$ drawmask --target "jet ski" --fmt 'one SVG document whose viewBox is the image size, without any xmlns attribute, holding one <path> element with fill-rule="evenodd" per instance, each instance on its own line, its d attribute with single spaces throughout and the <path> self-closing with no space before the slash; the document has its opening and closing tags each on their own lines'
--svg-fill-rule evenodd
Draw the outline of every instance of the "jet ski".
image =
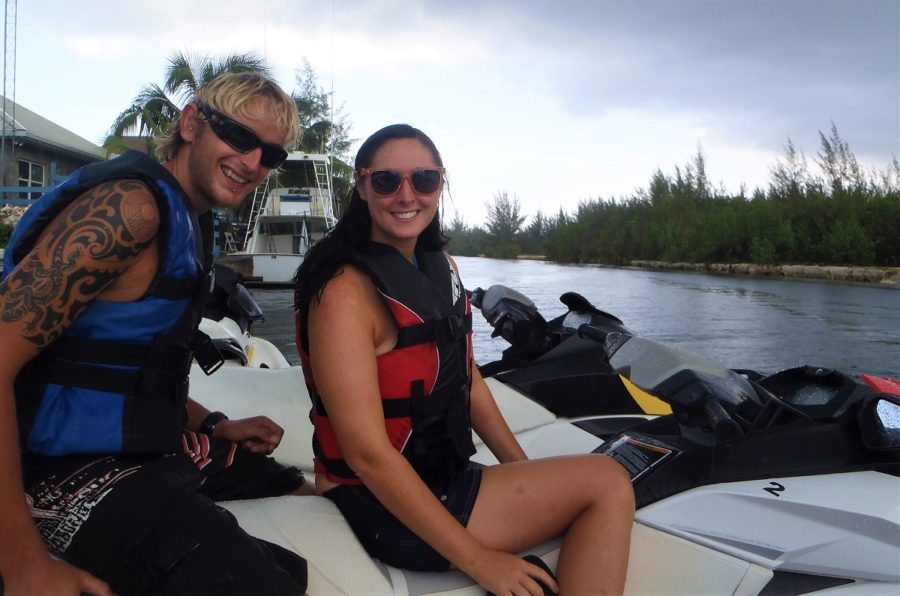
<svg viewBox="0 0 900 596">
<path fill-rule="evenodd" d="M 494 285 L 485 290 L 478 288 L 470 293 L 471 304 L 479 310 L 493 329 L 492 337 L 501 337 L 509 344 L 499 359 L 479 367 L 483 378 L 491 377 L 517 390 L 548 409 L 557 416 L 568 417 L 615 414 L 644 414 L 661 415 L 671 413 L 671 408 L 664 402 L 634 386 L 626 376 L 616 374 L 605 355 L 604 346 L 578 332 L 583 325 L 589 332 L 617 333 L 626 336 L 635 336 L 618 317 L 597 308 L 581 295 L 570 291 L 562 294 L 559 300 L 568 308 L 565 313 L 547 322 L 530 299 L 517 291 L 502 285 Z"/>
<path fill-rule="evenodd" d="M 264 314 L 254 298 L 244 284 L 244 279 L 242 275 L 229 267 L 216 263 L 214 277 L 215 282 L 208 302 L 205 307 L 199 330 L 210 338 L 218 354 L 219 365 L 225 365 L 255 368 L 286 368 L 291 365 L 279 349 L 269 341 L 251 334 L 252 325 L 265 321 Z"/>
<path fill-rule="evenodd" d="M 498 334 L 512 341 L 500 361 L 482 367 L 502 413 L 530 458 L 594 451 L 615 458 L 631 473 L 637 501 L 626 593 L 804 594 L 814 592 L 852 594 L 900 594 L 900 381 L 801 365 L 768 375 L 729 369 L 714 361 L 634 334 L 617 318 L 596 308 L 577 294 L 562 295 L 569 312 L 542 324 L 526 297 L 496 285 L 473 298 Z M 461 572 L 426 573 L 395 569 L 368 557 L 332 502 L 322 497 L 281 497 L 223 504 L 249 533 L 299 552 L 309 563 L 309 594 L 484 594 L 483 590 Z M 300 368 L 288 365 L 253 366 L 254 359 L 236 357 L 208 377 L 196 366 L 191 375 L 191 395 L 206 406 L 236 417 L 266 414 L 285 427 L 285 436 L 274 456 L 312 474 L 310 403 Z M 554 569 L 561 541 L 554 540 L 528 550 Z M 497 461 L 479 441 L 473 461 L 487 466 Z M 620 392 L 616 405 L 602 403 L 611 387 Z M 259 338 L 251 337 L 247 349 L 255 349 Z"/>
</svg>

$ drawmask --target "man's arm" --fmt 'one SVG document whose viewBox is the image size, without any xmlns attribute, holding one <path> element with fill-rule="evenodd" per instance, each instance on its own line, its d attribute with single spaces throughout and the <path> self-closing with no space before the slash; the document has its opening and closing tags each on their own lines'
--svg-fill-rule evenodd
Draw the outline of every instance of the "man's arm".
<svg viewBox="0 0 900 596">
<path fill-rule="evenodd" d="M 0 364 L 0 478 L 5 479 L 0 485 L 0 570 L 8 596 L 30 593 L 77 594 L 81 592 L 109 594 L 107 585 L 84 572 L 51 559 L 32 521 L 23 490 L 13 388 L 16 376 L 25 364 L 61 335 L 95 298 L 124 300 L 135 299 L 144 293 L 155 275 L 155 259 L 148 268 L 147 248 L 153 245 L 159 224 L 159 214 L 155 199 L 142 183 L 124 180 L 102 184 L 79 197 L 48 226 L 32 249 L 0 284 L 0 344 L 3 354 Z"/>
<path fill-rule="evenodd" d="M 212 436 L 224 439 L 238 443 L 245 449 L 254 453 L 271 454 L 279 445 L 285 430 L 279 425 L 266 416 L 253 416 L 255 417 L 234 420 L 224 419 L 215 424 Z M 192 399 L 188 399 L 187 403 L 188 421 L 186 426 L 188 430 L 202 432 L 202 426 L 210 412 L 207 408 Z"/>
</svg>

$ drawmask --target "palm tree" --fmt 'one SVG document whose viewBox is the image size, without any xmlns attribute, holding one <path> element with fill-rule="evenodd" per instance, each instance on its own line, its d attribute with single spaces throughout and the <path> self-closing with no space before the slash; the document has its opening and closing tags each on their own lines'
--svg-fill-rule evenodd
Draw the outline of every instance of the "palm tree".
<svg viewBox="0 0 900 596">
<path fill-rule="evenodd" d="M 194 96 L 198 88 L 223 72 L 239 72 L 256 71 L 271 76 L 271 70 L 262 58 L 255 53 L 233 54 L 220 59 L 214 59 L 207 56 L 195 56 L 188 53 L 176 52 L 169 60 L 163 87 L 152 82 L 143 87 L 130 105 L 116 118 L 104 143 L 104 148 L 111 153 L 120 152 L 126 145 L 124 137 L 128 132 L 147 137 L 148 153 L 152 155 L 153 138 L 164 133 L 180 114 L 182 106 Z"/>
</svg>

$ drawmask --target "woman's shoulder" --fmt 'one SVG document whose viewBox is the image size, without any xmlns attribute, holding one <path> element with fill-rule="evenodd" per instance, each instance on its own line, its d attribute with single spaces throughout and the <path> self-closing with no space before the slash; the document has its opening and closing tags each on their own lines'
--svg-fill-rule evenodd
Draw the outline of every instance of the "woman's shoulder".
<svg viewBox="0 0 900 596">
<path fill-rule="evenodd" d="M 390 326 L 390 317 L 383 300 L 370 277 L 360 269 L 350 264 L 341 265 L 336 275 L 327 282 L 319 300 L 312 303 L 309 315 L 310 329 L 321 328 L 328 328 L 332 334 L 345 337 L 362 333 L 370 339 L 387 337 Z"/>
<path fill-rule="evenodd" d="M 326 282 L 322 292 L 319 307 L 330 304 L 344 305 L 348 303 L 368 303 L 378 298 L 377 290 L 369 275 L 359 268 L 351 263 L 344 263 L 337 270 L 334 276 Z"/>
<path fill-rule="evenodd" d="M 445 251 L 442 251 L 444 256 L 451 265 L 457 272 L 458 274 L 458 268 L 457 264 L 454 259 L 450 256 L 450 254 Z"/>
</svg>

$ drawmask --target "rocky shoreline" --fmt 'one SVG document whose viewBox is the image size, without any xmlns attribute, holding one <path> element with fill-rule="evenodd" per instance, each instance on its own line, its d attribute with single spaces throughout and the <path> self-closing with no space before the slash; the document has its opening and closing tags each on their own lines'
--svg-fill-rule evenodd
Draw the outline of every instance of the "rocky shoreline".
<svg viewBox="0 0 900 596">
<path fill-rule="evenodd" d="M 872 283 L 893 287 L 900 287 L 900 268 L 882 267 L 857 267 L 798 265 L 762 265 L 750 263 L 691 263 L 679 262 L 673 263 L 658 261 L 631 261 L 630 266 L 642 268 L 670 270 L 693 271 L 731 275 L 743 275 L 767 277 L 774 277 Z"/>
</svg>

